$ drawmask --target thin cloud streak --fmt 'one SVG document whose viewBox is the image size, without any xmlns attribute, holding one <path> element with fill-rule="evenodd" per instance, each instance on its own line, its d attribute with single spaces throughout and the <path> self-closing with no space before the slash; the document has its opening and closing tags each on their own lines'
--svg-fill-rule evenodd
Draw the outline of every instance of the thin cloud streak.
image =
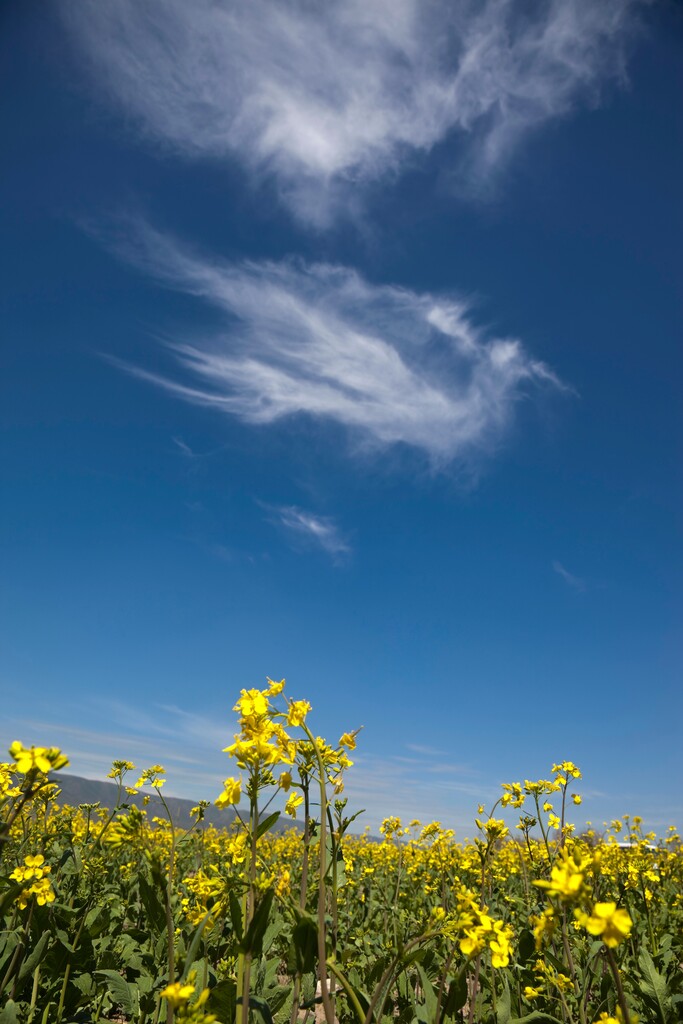
<svg viewBox="0 0 683 1024">
<path fill-rule="evenodd" d="M 485 336 L 473 323 L 463 300 L 415 292 L 394 286 L 370 284 L 352 269 L 322 263 L 309 265 L 294 261 L 223 263 L 191 251 L 143 223 L 113 245 L 120 255 L 166 285 L 199 298 L 224 316 L 225 328 L 187 342 L 160 342 L 174 358 L 175 370 L 165 374 L 124 363 L 126 370 L 186 401 L 208 407 L 251 424 L 268 425 L 299 415 L 344 427 L 357 449 L 376 450 L 399 444 L 411 446 L 438 466 L 488 451 L 499 441 L 528 385 L 563 386 L 547 366 L 529 357 L 518 339 Z"/>
<path fill-rule="evenodd" d="M 553 570 L 572 588 L 577 591 L 582 592 L 586 591 L 586 584 L 584 580 L 576 576 L 567 570 L 559 561 L 555 560 L 552 564 Z"/>
<path fill-rule="evenodd" d="M 296 539 L 305 543 L 320 547 L 335 559 L 350 553 L 351 549 L 347 542 L 343 537 L 339 528 L 332 518 L 318 515 L 294 506 L 284 506 L 271 509 L 274 520 Z"/>
<path fill-rule="evenodd" d="M 488 189 L 526 135 L 546 122 L 568 114 L 581 103 L 597 103 L 603 83 L 624 78 L 628 46 L 637 25 L 634 11 L 643 0 L 546 0 L 522 6 L 514 0 L 372 0 L 339 0 L 331 4 L 311 4 L 304 0 L 194 1 L 73 0 L 58 7 L 72 37 L 87 59 L 94 82 L 148 141 L 187 158 L 242 162 L 252 176 L 275 178 L 284 201 L 302 219 L 322 226 L 352 207 L 360 185 L 397 173 L 450 135 L 458 139 L 453 172 L 457 187 L 474 193 Z"/>
</svg>

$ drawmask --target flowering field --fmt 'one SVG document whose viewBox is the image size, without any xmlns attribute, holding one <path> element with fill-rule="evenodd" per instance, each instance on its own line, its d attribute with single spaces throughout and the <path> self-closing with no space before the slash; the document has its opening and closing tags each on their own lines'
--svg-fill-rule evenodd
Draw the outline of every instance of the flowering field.
<svg viewBox="0 0 683 1024">
<path fill-rule="evenodd" d="M 206 804 L 195 807 L 196 826 L 182 831 L 126 802 L 129 793 L 150 787 L 163 796 L 164 769 L 156 764 L 138 774 L 129 762 L 116 761 L 109 776 L 118 782 L 119 800 L 114 808 L 59 806 L 54 775 L 69 762 L 59 750 L 11 745 L 11 760 L 0 767 L 0 1024 L 61 1024 L 96 1021 L 292 1024 L 317 1021 L 517 1024 L 539 1022 L 672 1024 L 683 1019 L 683 853 L 674 828 L 655 846 L 653 836 L 642 834 L 639 818 L 618 819 L 603 835 L 576 834 L 569 813 L 580 800 L 580 771 L 571 761 L 554 765 L 547 779 L 505 784 L 494 808 L 479 807 L 475 841 L 464 846 L 438 824 L 385 819 L 380 842 L 357 836 L 342 793 L 357 734 L 344 733 L 335 747 L 310 732 L 308 702 L 287 700 L 283 682 L 269 681 L 267 689 L 242 691 L 236 706 L 240 730 L 227 752 L 236 766 L 216 803 L 237 808 L 240 820 L 230 832 L 201 827 Z M 270 805 L 280 789 L 286 792 L 286 812 L 300 819 L 304 829 L 273 835 L 279 815 Z"/>
</svg>

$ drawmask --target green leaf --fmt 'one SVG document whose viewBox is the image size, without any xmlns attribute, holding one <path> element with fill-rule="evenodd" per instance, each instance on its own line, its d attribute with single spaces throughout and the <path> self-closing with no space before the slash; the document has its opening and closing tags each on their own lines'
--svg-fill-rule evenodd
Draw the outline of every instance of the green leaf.
<svg viewBox="0 0 683 1024">
<path fill-rule="evenodd" d="M 288 1006 L 291 1013 L 293 987 L 289 985 L 287 986 L 280 986 L 268 989 L 266 993 L 271 1011 L 274 1018 L 283 1007 Z M 286 1018 L 289 1019 L 289 1012 Z"/>
<path fill-rule="evenodd" d="M 533 1011 L 527 1015 L 511 1019 L 509 1024 L 536 1024 L 537 1021 L 540 1024 L 564 1024 L 559 1019 L 543 1011 Z"/>
<path fill-rule="evenodd" d="M 261 954 L 264 936 L 268 923 L 274 895 L 273 889 L 267 891 L 257 908 L 253 918 L 249 925 L 243 941 L 241 945 L 244 952 L 257 956 Z"/>
<path fill-rule="evenodd" d="M 218 1019 L 226 1024 L 232 1024 L 235 1018 L 236 1010 L 236 982 L 230 979 L 227 979 L 220 982 L 211 989 L 206 1005 L 209 1012 L 217 1015 Z"/>
<path fill-rule="evenodd" d="M 548 949 L 546 949 L 544 955 L 546 960 L 560 973 L 569 973 L 569 968 Z"/>
<path fill-rule="evenodd" d="M 275 920 L 271 921 L 266 930 L 263 940 L 263 953 L 267 954 L 270 950 L 276 938 L 281 934 L 283 925 L 282 918 L 278 916 Z"/>
<path fill-rule="evenodd" d="M 85 920 L 85 929 L 92 938 L 100 937 L 108 928 L 110 923 L 110 915 L 107 907 L 96 906 L 87 913 Z"/>
<path fill-rule="evenodd" d="M 127 1014 L 131 1016 L 138 1011 L 135 1006 L 135 1002 L 130 985 L 118 972 L 111 970 L 99 970 L 94 972 L 105 979 L 108 991 L 112 999 L 116 1004 L 120 1005 Z"/>
<path fill-rule="evenodd" d="M 50 939 L 50 932 L 44 932 L 36 945 L 24 962 L 18 974 L 18 983 L 30 974 L 32 974 L 35 969 L 41 962 L 44 956 L 45 950 Z"/>
<path fill-rule="evenodd" d="M 342 851 L 341 844 L 328 832 L 326 839 L 327 862 L 327 876 L 332 879 L 333 865 L 336 866 L 337 885 L 342 888 L 346 883 L 345 864 Z"/>
<path fill-rule="evenodd" d="M 277 822 L 280 817 L 280 812 L 276 810 L 259 824 L 256 835 L 257 841 L 263 835 Z"/>
<path fill-rule="evenodd" d="M 458 973 L 454 979 L 450 982 L 446 999 L 444 1003 L 443 1010 L 444 1016 L 454 1016 L 456 1012 L 460 1010 L 465 1006 L 468 997 L 467 976 L 467 964 L 465 964 Z"/>
<path fill-rule="evenodd" d="M 518 950 L 518 961 L 520 965 L 524 966 L 535 952 L 535 940 L 533 934 L 530 929 L 524 928 L 520 933 L 517 946 Z"/>
<path fill-rule="evenodd" d="M 11 884 L 0 898 L 0 916 L 4 914 L 5 910 L 17 897 L 21 892 L 24 887 L 20 884 Z"/>
<path fill-rule="evenodd" d="M 144 875 L 141 875 L 138 883 L 140 898 L 143 907 L 149 924 L 154 932 L 158 934 L 162 932 L 166 927 L 166 913 L 165 906 L 160 899 L 158 891 L 155 887 L 148 882 Z"/>
<path fill-rule="evenodd" d="M 141 995 L 146 994 L 152 991 L 154 983 L 153 979 L 148 973 L 141 973 L 136 980 L 137 987 Z"/>
<path fill-rule="evenodd" d="M 311 917 L 305 916 L 293 928 L 291 941 L 287 958 L 287 965 L 292 974 L 306 974 L 315 970 L 317 954 L 317 924 Z"/>
<path fill-rule="evenodd" d="M 242 911 L 240 903 L 235 893 L 231 890 L 229 893 L 229 902 L 230 916 L 233 928 L 237 941 L 241 943 L 243 926 L 242 917 Z"/>
<path fill-rule="evenodd" d="M 503 991 L 498 1001 L 497 1010 L 497 1024 L 510 1024 L 511 1014 L 511 996 L 509 986 L 506 978 L 503 979 Z"/>
<path fill-rule="evenodd" d="M 82 973 L 72 978 L 72 982 L 76 989 L 85 997 L 92 997 L 96 995 L 96 986 L 90 973 Z"/>
<path fill-rule="evenodd" d="M 69 941 L 69 938 L 66 932 L 62 929 L 56 929 L 56 936 L 61 944 L 68 952 L 72 954 L 75 952 L 74 948 Z"/>
<path fill-rule="evenodd" d="M 437 1008 L 437 996 L 431 981 L 420 963 L 417 963 L 417 969 L 424 995 L 424 1005 L 427 1015 L 427 1021 L 435 1021 Z"/>
<path fill-rule="evenodd" d="M 6 1004 L 0 1015 L 0 1024 L 19 1024 L 19 1019 L 17 1015 L 17 1005 L 11 998 Z"/>
<path fill-rule="evenodd" d="M 180 980 L 184 982 L 191 966 L 196 958 L 197 953 L 204 929 L 211 916 L 208 911 L 195 931 L 191 940 L 185 959 L 182 975 Z"/>
<path fill-rule="evenodd" d="M 274 1024 L 272 1014 L 269 1006 L 265 999 L 252 995 L 249 999 L 249 1005 L 251 1009 L 254 1009 L 258 1012 L 265 1024 Z"/>
<path fill-rule="evenodd" d="M 659 1020 L 663 1024 L 667 1024 L 671 1016 L 672 1007 L 667 987 L 666 979 L 657 970 L 651 956 L 644 947 L 639 956 L 639 966 L 643 974 L 644 980 L 642 987 L 644 992 L 652 997 L 656 1008 Z"/>
</svg>

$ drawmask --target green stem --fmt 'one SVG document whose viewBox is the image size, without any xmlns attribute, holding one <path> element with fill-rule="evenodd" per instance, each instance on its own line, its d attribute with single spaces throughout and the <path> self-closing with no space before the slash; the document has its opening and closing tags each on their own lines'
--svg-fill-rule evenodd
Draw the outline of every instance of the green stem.
<svg viewBox="0 0 683 1024">
<path fill-rule="evenodd" d="M 257 834 L 259 822 L 258 797 L 258 767 L 251 767 L 249 783 L 250 811 L 248 827 L 249 845 L 247 857 L 248 879 L 248 886 L 242 898 L 243 937 L 247 933 L 255 908 L 255 889 L 257 842 Z M 240 950 L 238 955 L 237 980 L 236 1024 L 248 1024 L 251 981 L 251 951 Z"/>
<path fill-rule="evenodd" d="M 617 995 L 622 1017 L 622 1024 L 630 1024 L 630 1014 L 626 1000 L 619 970 L 613 951 L 609 947 L 605 946 L 607 957 L 614 979 L 617 990 Z"/>
<path fill-rule="evenodd" d="M 437 1000 L 437 1004 L 435 1016 L 435 1024 L 440 1024 L 441 1010 L 447 975 L 456 952 L 455 947 L 448 956 L 444 965 L 440 980 Z"/>
<path fill-rule="evenodd" d="M 73 951 L 69 956 L 69 960 L 66 966 L 63 982 L 61 988 L 56 1020 L 58 1024 L 61 1022 L 68 983 L 70 977 L 72 965 L 72 958 L 75 954 L 83 931 L 90 903 L 89 899 L 86 903 L 72 947 Z"/>
<path fill-rule="evenodd" d="M 33 980 L 32 995 L 29 1010 L 29 1014 L 27 1020 L 27 1024 L 31 1024 L 33 1019 L 36 1007 L 38 993 L 40 973 L 40 964 L 34 969 Z"/>
<path fill-rule="evenodd" d="M 360 1024 L 364 1024 L 365 1018 L 362 1008 L 354 990 L 346 978 L 333 961 L 327 960 L 327 966 L 332 973 L 342 986 L 356 1015 L 357 1020 Z"/>
<path fill-rule="evenodd" d="M 496 981 L 495 970 L 492 966 L 491 971 L 491 979 L 492 1001 L 492 1011 L 495 1019 L 497 1015 L 497 1004 Z"/>
<path fill-rule="evenodd" d="M 474 975 L 471 980 L 470 999 L 469 1003 L 468 1024 L 473 1024 L 474 1019 L 476 999 L 479 985 L 479 978 L 481 963 L 481 954 L 479 954 L 475 963 L 475 968 Z"/>
<path fill-rule="evenodd" d="M 169 822 L 171 843 L 170 845 L 165 892 L 165 912 L 167 932 L 168 978 L 168 985 L 175 983 L 175 934 L 172 907 L 173 886 L 175 869 L 176 837 L 176 831 L 171 813 L 159 786 L 155 786 L 159 799 L 163 806 Z M 166 1004 L 166 1024 L 174 1024 L 174 1008 L 167 999 Z"/>
<path fill-rule="evenodd" d="M 313 747 L 318 765 L 320 796 L 319 874 L 318 911 L 318 956 L 319 978 L 321 986 L 321 995 L 327 1024 L 334 1024 L 335 1018 L 334 1009 L 327 986 L 328 982 L 326 966 L 326 924 L 325 920 L 326 900 L 326 877 L 327 808 L 328 804 L 325 783 L 325 770 L 321 755 L 316 741 L 306 724 L 302 722 L 302 727 Z"/>
<path fill-rule="evenodd" d="M 310 789 L 308 777 L 304 777 L 300 770 L 301 785 L 304 801 L 304 822 L 302 867 L 299 897 L 299 905 L 301 910 L 305 910 L 308 882 L 309 855 L 311 838 L 310 829 Z M 290 1016 L 290 1024 L 297 1024 L 301 986 L 301 973 L 297 971 L 293 985 L 292 1006 Z"/>
</svg>

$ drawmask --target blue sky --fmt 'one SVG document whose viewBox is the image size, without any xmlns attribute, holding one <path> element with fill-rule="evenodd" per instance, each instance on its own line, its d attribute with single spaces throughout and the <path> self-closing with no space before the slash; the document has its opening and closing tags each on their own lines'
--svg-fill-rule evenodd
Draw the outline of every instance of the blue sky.
<svg viewBox="0 0 683 1024">
<path fill-rule="evenodd" d="M 583 821 L 639 812 L 656 828 L 681 823 L 681 307 L 683 138 L 675 101 L 683 85 L 683 20 L 673 4 L 539 0 L 523 9 L 509 0 L 420 4 L 413 0 L 344 1 L 318 10 L 305 2 L 79 2 L 7 8 L 2 15 L 3 261 L 0 554 L 0 740 L 61 745 L 77 773 L 102 779 L 115 756 L 166 764 L 172 794 L 214 798 L 230 766 L 221 751 L 233 733 L 232 705 L 240 688 L 286 676 L 290 695 L 311 700 L 314 728 L 330 738 L 364 725 L 348 795 L 373 825 L 385 814 L 438 818 L 467 835 L 478 801 L 491 801 L 501 781 L 546 776 L 553 760 L 573 758 L 585 771 Z"/>
</svg>

